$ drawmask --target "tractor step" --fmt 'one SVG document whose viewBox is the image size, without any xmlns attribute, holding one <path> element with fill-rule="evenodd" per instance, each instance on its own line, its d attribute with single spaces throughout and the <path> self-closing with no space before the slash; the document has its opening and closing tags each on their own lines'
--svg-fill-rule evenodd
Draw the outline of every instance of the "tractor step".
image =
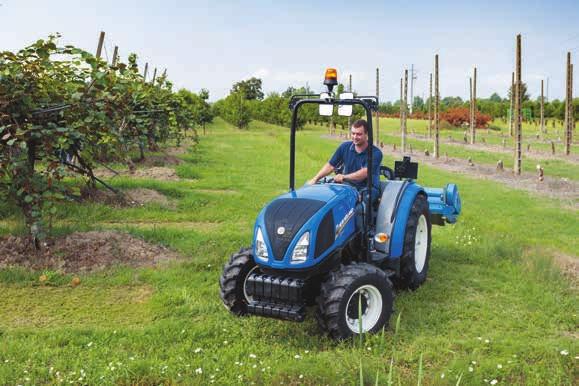
<svg viewBox="0 0 579 386">
<path fill-rule="evenodd" d="M 248 305 L 248 312 L 254 314 L 269 317 L 300 322 L 304 320 L 305 316 L 305 302 L 304 295 L 306 283 L 304 280 L 282 276 L 277 276 L 258 273 L 254 273 L 248 276 L 245 286 L 246 294 L 253 299 Z"/>
<path fill-rule="evenodd" d="M 248 304 L 248 311 L 250 314 L 287 320 L 301 322 L 305 319 L 305 305 L 301 305 L 295 304 L 296 305 L 271 303 L 260 301 L 253 301 Z"/>
</svg>

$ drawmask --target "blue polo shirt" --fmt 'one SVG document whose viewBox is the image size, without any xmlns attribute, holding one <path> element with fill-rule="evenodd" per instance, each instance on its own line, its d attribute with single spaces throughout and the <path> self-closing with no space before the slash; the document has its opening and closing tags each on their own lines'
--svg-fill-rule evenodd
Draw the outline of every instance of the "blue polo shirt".
<svg viewBox="0 0 579 386">
<path fill-rule="evenodd" d="M 343 165 L 343 174 L 349 174 L 357 171 L 363 168 L 367 167 L 368 155 L 368 146 L 363 152 L 359 153 L 356 151 L 354 143 L 352 141 L 348 141 L 341 144 L 328 162 L 335 168 L 337 168 Z M 375 189 L 379 189 L 379 169 L 382 161 L 383 155 L 380 149 L 373 145 L 373 166 L 372 168 L 373 176 L 372 184 Z M 363 181 L 352 183 L 354 185 L 359 189 L 363 188 L 367 186 L 367 179 L 363 180 Z"/>
</svg>

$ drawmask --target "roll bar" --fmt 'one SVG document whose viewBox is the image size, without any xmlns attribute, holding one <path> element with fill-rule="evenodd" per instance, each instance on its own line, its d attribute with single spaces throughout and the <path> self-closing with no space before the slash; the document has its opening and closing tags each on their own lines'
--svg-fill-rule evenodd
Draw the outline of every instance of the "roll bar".
<svg viewBox="0 0 579 386">
<path fill-rule="evenodd" d="M 290 98 L 289 107 L 292 112 L 292 116 L 290 138 L 290 166 L 289 187 L 290 191 L 295 191 L 295 139 L 296 133 L 298 112 L 300 107 L 305 104 L 328 105 L 360 105 L 365 109 L 368 126 L 368 139 L 367 184 L 367 191 L 368 189 L 367 199 L 366 224 L 369 226 L 371 222 L 372 187 L 373 179 L 373 140 L 372 111 L 377 111 L 378 107 L 378 98 L 375 96 L 360 96 L 356 98 L 339 100 L 332 98 L 320 99 L 319 95 L 315 94 L 302 94 L 300 95 L 294 95 Z M 364 233 L 367 234 L 367 229 L 364 229 Z"/>
</svg>

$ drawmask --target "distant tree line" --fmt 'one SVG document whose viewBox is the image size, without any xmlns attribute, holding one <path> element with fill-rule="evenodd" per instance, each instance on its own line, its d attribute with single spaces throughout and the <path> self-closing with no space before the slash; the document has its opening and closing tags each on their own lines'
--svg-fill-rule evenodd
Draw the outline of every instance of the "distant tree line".
<svg viewBox="0 0 579 386">
<path fill-rule="evenodd" d="M 291 123 L 291 112 L 288 107 L 291 96 L 297 94 L 310 94 L 314 93 L 311 89 L 304 87 L 299 88 L 289 87 L 282 93 L 272 93 L 265 96 L 263 92 L 261 79 L 255 77 L 234 84 L 229 95 L 213 104 L 214 113 L 239 128 L 246 128 L 252 119 L 259 120 L 277 125 L 289 127 Z M 511 89 L 507 93 L 507 98 L 503 98 L 494 92 L 489 98 L 478 98 L 476 102 L 477 107 L 476 122 L 477 127 L 486 127 L 491 120 L 498 119 L 507 120 L 509 116 Z M 468 122 L 469 101 L 458 97 L 448 96 L 440 100 L 441 119 L 446 121 L 452 126 L 458 127 Z M 305 123 L 331 125 L 342 127 L 347 124 L 348 118 L 339 116 L 329 117 L 319 116 L 317 106 L 304 106 L 300 113 L 298 127 L 302 127 Z M 540 98 L 532 100 L 527 91 L 527 85 L 523 84 L 522 96 L 523 102 L 524 120 L 537 122 L 540 118 Z M 565 102 L 556 99 L 551 101 L 544 101 L 544 115 L 546 119 L 563 120 L 565 115 Z M 409 118 L 422 119 L 427 119 L 429 100 L 416 96 L 413 101 L 413 113 Z M 396 101 L 380 103 L 379 110 L 381 116 L 399 117 L 401 100 Z M 579 98 L 573 100 L 575 120 L 579 120 Z M 359 107 L 355 106 L 353 117 L 363 117 L 363 111 Z M 345 90 L 344 84 L 339 84 L 336 91 L 338 95 Z"/>
</svg>

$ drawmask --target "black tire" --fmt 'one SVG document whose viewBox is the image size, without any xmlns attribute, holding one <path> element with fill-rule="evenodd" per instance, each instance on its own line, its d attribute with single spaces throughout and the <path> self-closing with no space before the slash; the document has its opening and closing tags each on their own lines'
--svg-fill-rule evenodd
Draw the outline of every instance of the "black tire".
<svg viewBox="0 0 579 386">
<path fill-rule="evenodd" d="M 320 327 L 329 333 L 331 337 L 337 340 L 343 340 L 359 333 L 357 327 L 351 328 L 348 321 L 350 317 L 358 319 L 357 314 L 358 301 L 356 294 L 361 287 L 369 288 L 372 293 L 379 294 L 382 305 L 380 309 L 376 309 L 376 317 L 372 318 L 368 303 L 368 292 L 364 296 L 362 306 L 363 314 L 369 313 L 369 324 L 364 332 L 374 333 L 382 330 L 388 323 L 393 310 L 394 293 L 392 288 L 392 284 L 384 272 L 375 266 L 364 263 L 355 263 L 347 266 L 341 266 L 338 270 L 331 273 L 327 280 L 322 283 L 320 294 L 317 299 L 318 307 L 316 314 L 316 318 Z"/>
<path fill-rule="evenodd" d="M 415 290 L 426 281 L 429 266 L 431 243 L 431 225 L 429 209 L 427 198 L 420 193 L 415 199 L 407 222 L 404 241 L 403 252 L 400 263 L 400 277 L 395 280 L 396 286 L 402 289 L 406 289 Z M 419 253 L 416 249 L 416 243 L 417 231 L 419 231 L 419 223 L 422 215 L 426 223 L 427 235 L 427 239 L 426 254 L 423 258 L 422 269 L 417 268 L 416 260 L 420 261 Z M 425 228 L 422 225 L 420 229 Z"/>
<path fill-rule="evenodd" d="M 234 254 L 230 258 L 229 262 L 224 265 L 223 273 L 220 278 L 220 296 L 225 306 L 229 311 L 238 316 L 242 316 L 247 314 L 247 306 L 249 301 L 244 292 L 244 286 L 246 278 L 256 265 L 254 261 L 251 248 L 245 248 Z"/>
</svg>

